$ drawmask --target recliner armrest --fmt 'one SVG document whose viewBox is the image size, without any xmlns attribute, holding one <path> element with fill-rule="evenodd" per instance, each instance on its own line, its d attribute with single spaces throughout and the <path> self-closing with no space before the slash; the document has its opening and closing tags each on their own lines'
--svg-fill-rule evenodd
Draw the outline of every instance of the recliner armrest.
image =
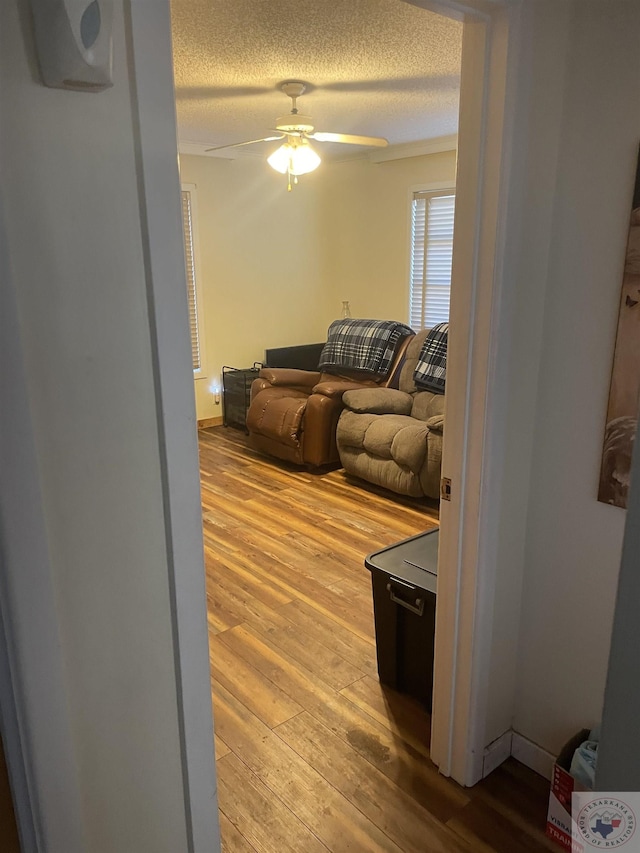
<svg viewBox="0 0 640 853">
<path fill-rule="evenodd" d="M 310 389 L 318 383 L 321 375 L 319 372 L 302 370 L 290 368 L 267 368 L 260 369 L 260 378 L 265 380 L 274 386 L 284 386 L 307 387 Z"/>
<path fill-rule="evenodd" d="M 444 415 L 440 414 L 431 417 L 427 419 L 426 424 L 430 431 L 433 431 L 443 433 L 444 427 Z"/>
<path fill-rule="evenodd" d="M 336 378 L 322 381 L 315 385 L 312 390 L 312 393 L 332 398 L 341 398 L 345 392 L 349 392 L 362 387 L 360 383 L 356 380 Z"/>
<path fill-rule="evenodd" d="M 364 388 L 347 391 L 343 397 L 343 402 L 347 408 L 356 413 L 385 414 L 393 414 L 410 415 L 414 398 L 410 394 L 396 389 L 386 388 Z"/>
</svg>

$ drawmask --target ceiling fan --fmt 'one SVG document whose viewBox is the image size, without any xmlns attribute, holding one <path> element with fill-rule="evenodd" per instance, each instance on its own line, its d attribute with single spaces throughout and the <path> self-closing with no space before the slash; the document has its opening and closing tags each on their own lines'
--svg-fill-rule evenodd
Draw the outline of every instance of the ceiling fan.
<svg viewBox="0 0 640 853">
<path fill-rule="evenodd" d="M 288 189 L 291 190 L 292 182 L 297 183 L 298 176 L 312 171 L 320 165 L 321 158 L 309 144 L 309 140 L 368 146 L 384 147 L 388 145 L 386 138 L 339 133 L 315 131 L 311 116 L 298 113 L 297 100 L 306 90 L 306 84 L 300 81 L 286 81 L 278 88 L 292 100 L 292 108 L 290 114 L 277 118 L 274 129 L 278 135 L 210 148 L 206 151 L 215 151 L 260 143 L 285 140 L 283 144 L 267 158 L 268 163 L 277 171 L 288 175 Z"/>
</svg>

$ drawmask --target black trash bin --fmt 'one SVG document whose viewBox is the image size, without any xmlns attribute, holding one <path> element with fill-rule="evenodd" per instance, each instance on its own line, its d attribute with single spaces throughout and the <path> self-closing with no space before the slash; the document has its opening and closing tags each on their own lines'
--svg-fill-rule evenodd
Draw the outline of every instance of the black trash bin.
<svg viewBox="0 0 640 853">
<path fill-rule="evenodd" d="M 437 529 L 407 539 L 369 555 L 365 560 L 365 566 L 371 572 L 375 623 L 378 670 L 380 682 L 420 700 L 431 712 L 432 702 L 438 534 Z"/>
</svg>

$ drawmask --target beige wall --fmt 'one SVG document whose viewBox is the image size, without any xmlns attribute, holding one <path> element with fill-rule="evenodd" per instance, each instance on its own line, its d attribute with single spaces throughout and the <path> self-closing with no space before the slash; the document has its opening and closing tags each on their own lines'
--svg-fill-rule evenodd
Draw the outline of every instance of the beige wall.
<svg viewBox="0 0 640 853">
<path fill-rule="evenodd" d="M 180 156 L 181 181 L 195 184 L 198 205 L 199 273 L 201 279 L 205 341 L 203 365 L 206 378 L 195 380 L 197 414 L 200 419 L 221 416 L 221 407 L 215 405 L 210 388 L 219 383 L 222 365 L 245 367 L 263 359 L 265 348 L 315 342 L 324 339 L 329 316 L 328 293 L 323 285 L 321 207 L 318 202 L 320 172 L 309 176 L 288 194 L 284 176 L 274 172 L 263 161 L 250 159 L 236 160 L 191 156 Z"/>
<path fill-rule="evenodd" d="M 328 281 L 333 293 L 332 304 L 339 306 L 342 300 L 350 300 L 353 317 L 391 318 L 407 323 L 409 300 L 410 207 L 411 190 L 422 186 L 447 182 L 455 186 L 456 155 L 454 151 L 375 164 L 365 160 L 330 165 L 326 171 L 323 197 L 327 235 L 327 265 Z"/>
<path fill-rule="evenodd" d="M 245 367 L 263 358 L 265 348 L 324 341 L 328 324 L 340 314 L 342 299 L 351 301 L 352 315 L 408 320 L 409 202 L 411 189 L 425 184 L 455 181 L 455 151 L 376 164 L 365 161 L 324 165 L 288 193 L 285 179 L 259 159 L 230 160 L 186 155 L 181 156 L 181 179 L 197 186 L 199 249 L 205 335 L 204 360 L 205 378 L 195 380 L 198 418 L 219 417 L 222 408 L 216 406 L 210 387 L 219 383 L 222 364 Z"/>
</svg>

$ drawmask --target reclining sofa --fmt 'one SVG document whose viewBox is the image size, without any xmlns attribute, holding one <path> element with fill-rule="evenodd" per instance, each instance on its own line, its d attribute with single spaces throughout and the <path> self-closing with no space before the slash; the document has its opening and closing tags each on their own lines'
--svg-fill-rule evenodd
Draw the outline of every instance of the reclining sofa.
<svg viewBox="0 0 640 853">
<path fill-rule="evenodd" d="M 444 394 L 421 389 L 413 379 L 429 330 L 417 334 L 409 343 L 399 379 L 399 388 L 374 388 L 349 390 L 343 396 L 344 409 L 339 420 L 337 430 L 337 444 L 341 463 L 347 473 L 368 482 L 405 496 L 439 498 L 444 417 Z"/>
<path fill-rule="evenodd" d="M 340 460 L 336 444 L 336 428 L 341 411 L 344 391 L 358 388 L 382 388 L 396 385 L 406 348 L 414 333 L 408 326 L 391 321 L 337 320 L 329 328 L 327 342 L 321 356 L 318 372 L 283 368 L 263 368 L 252 384 L 251 401 L 247 415 L 250 446 L 262 453 L 293 463 L 313 468 L 337 465 Z"/>
</svg>

